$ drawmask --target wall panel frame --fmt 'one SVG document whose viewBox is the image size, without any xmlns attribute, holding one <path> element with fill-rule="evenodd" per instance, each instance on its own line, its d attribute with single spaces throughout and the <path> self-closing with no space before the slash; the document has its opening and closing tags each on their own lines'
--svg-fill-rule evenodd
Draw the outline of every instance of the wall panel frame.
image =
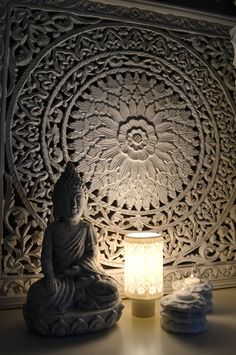
<svg viewBox="0 0 236 355">
<path fill-rule="evenodd" d="M 188 275 L 194 270 L 199 277 L 212 280 L 215 288 L 236 286 L 235 193 L 235 71 L 233 67 L 233 47 L 230 41 L 230 30 L 233 26 L 234 19 L 199 15 L 187 11 L 181 15 L 178 9 L 144 3 L 113 4 L 90 1 L 10 0 L 0 3 L 0 98 L 1 102 L 0 199 L 0 260 L 0 308 L 21 306 L 31 283 L 41 277 L 40 254 L 44 230 L 51 219 L 51 190 L 68 160 L 72 160 L 78 171 L 84 173 L 86 182 L 90 182 L 89 205 L 85 218 L 94 224 L 97 231 L 101 264 L 118 280 L 122 291 L 123 273 L 123 236 L 129 230 L 154 230 L 163 234 L 165 242 L 164 254 L 165 290 L 170 291 L 172 281 Z"/>
</svg>

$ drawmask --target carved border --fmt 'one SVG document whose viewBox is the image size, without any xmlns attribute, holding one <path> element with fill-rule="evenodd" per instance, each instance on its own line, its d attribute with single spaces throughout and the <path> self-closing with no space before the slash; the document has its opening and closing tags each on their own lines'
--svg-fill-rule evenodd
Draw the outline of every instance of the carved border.
<svg viewBox="0 0 236 355">
<path fill-rule="evenodd" d="M 3 235 L 3 226 L 4 204 L 3 178 L 4 164 L 4 155 L 5 119 L 5 111 L 6 113 L 5 106 L 5 75 L 3 70 L 5 59 L 6 53 L 5 49 L 6 45 L 6 33 L 7 23 L 6 19 L 7 15 L 7 8 L 8 0 L 3 0 L 0 4 L 0 173 L 0 231 L 0 246 Z M 2 251 L 0 248 L 0 274 L 2 271 Z"/>
<path fill-rule="evenodd" d="M 234 50 L 234 59 L 233 64 L 236 69 L 236 24 L 230 31 L 231 38 L 231 42 L 233 46 Z"/>
<path fill-rule="evenodd" d="M 38 275 L 33 277 L 28 276 L 18 277 L 10 276 L 6 278 L 0 277 L 0 297 L 1 301 L 0 305 L 0 309 L 15 308 L 20 307 L 25 303 L 28 287 L 35 281 L 42 277 L 42 275 Z M 200 277 L 201 279 L 210 281 L 215 289 L 235 287 L 236 285 L 236 262 L 232 262 L 230 263 L 216 263 L 208 265 L 201 265 L 194 269 L 196 276 Z M 191 266 L 186 266 L 182 267 L 166 267 L 164 270 L 164 293 L 167 294 L 172 291 L 172 282 L 178 280 L 182 279 L 191 275 L 192 270 Z M 120 293 L 123 298 L 125 298 L 124 293 L 123 282 L 124 278 L 122 269 L 113 270 L 110 273 L 116 280 L 118 284 Z M 16 293 L 12 293 L 14 289 Z"/>
<path fill-rule="evenodd" d="M 187 31 L 202 33 L 206 33 L 212 36 L 219 36 L 228 37 L 229 26 L 233 27 L 234 19 L 232 18 L 213 16 L 209 16 L 209 22 L 202 19 L 201 13 L 197 16 L 200 21 L 189 20 L 191 10 L 182 11 L 178 11 L 176 7 L 166 6 L 160 4 L 156 4 L 156 7 L 161 8 L 164 14 L 154 11 L 154 6 L 151 6 L 151 10 L 147 9 L 146 3 L 135 3 L 136 7 L 130 6 L 134 3 L 127 1 L 125 5 L 107 1 L 102 2 L 85 0 L 17 0 L 5 0 L 14 5 L 20 6 L 24 4 L 28 5 L 32 8 L 47 8 L 51 10 L 63 11 L 63 6 L 68 13 L 76 13 L 80 15 L 91 16 L 91 15 L 105 19 L 111 19 L 146 24 L 161 28 L 168 28 L 172 27 L 176 30 Z M 223 20 L 224 24 L 218 24 L 217 21 Z M 178 15 L 171 14 L 176 10 Z M 207 19 L 207 14 L 203 17 Z M 169 11 L 171 7 L 173 11 Z"/>
</svg>

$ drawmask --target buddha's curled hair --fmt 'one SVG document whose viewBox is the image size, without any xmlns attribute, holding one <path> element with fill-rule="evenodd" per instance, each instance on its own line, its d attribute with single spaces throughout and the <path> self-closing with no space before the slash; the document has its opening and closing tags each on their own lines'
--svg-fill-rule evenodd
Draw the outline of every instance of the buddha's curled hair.
<svg viewBox="0 0 236 355">
<path fill-rule="evenodd" d="M 85 186 L 83 182 L 82 178 L 76 171 L 74 164 L 70 161 L 68 161 L 68 162 L 65 169 L 62 173 L 60 177 L 55 184 L 54 187 L 52 195 L 53 206 L 53 210 L 54 218 L 57 218 L 61 216 L 61 210 L 63 207 L 63 199 L 67 196 L 72 196 L 77 194 L 80 192 L 85 191 Z"/>
</svg>

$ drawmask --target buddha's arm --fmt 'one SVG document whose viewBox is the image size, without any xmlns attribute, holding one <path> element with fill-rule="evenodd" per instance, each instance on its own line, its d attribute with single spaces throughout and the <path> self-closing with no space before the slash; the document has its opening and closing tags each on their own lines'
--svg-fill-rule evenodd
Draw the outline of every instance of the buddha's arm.
<svg viewBox="0 0 236 355">
<path fill-rule="evenodd" d="M 97 240 L 95 232 L 93 225 L 90 224 L 88 227 L 87 243 L 86 248 L 86 256 L 92 258 L 97 258 L 98 250 L 97 244 Z"/>
<path fill-rule="evenodd" d="M 52 239 L 51 232 L 49 227 L 46 228 L 48 229 L 46 229 L 43 241 L 41 259 L 41 263 L 43 274 L 44 274 L 46 278 L 54 278 L 54 274 L 52 258 Z"/>
<path fill-rule="evenodd" d="M 104 272 L 99 262 L 98 261 L 98 250 L 97 239 L 95 231 L 93 226 L 90 224 L 88 227 L 88 231 L 86 243 L 86 251 L 83 259 L 84 261 L 88 261 L 88 263 L 92 263 L 94 269 L 94 266 L 96 271 L 96 272 L 100 273 L 104 273 Z"/>
</svg>

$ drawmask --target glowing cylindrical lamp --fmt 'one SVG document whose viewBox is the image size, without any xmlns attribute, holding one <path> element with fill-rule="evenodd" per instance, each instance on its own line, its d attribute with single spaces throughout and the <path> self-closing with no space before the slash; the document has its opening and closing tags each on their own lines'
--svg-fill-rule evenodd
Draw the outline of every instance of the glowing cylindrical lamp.
<svg viewBox="0 0 236 355">
<path fill-rule="evenodd" d="M 155 300 L 163 295 L 163 239 L 159 234 L 151 232 L 134 232 L 126 235 L 124 244 L 125 252 L 124 282 L 125 294 L 132 302 L 132 314 L 141 317 L 147 317 L 155 315 Z"/>
</svg>

